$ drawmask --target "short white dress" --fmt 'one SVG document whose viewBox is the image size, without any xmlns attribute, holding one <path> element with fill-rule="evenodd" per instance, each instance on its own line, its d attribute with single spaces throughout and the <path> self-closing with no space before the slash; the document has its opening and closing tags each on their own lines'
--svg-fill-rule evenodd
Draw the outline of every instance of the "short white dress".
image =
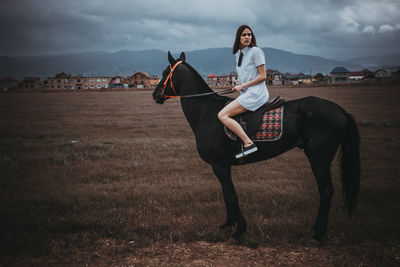
<svg viewBox="0 0 400 267">
<path fill-rule="evenodd" d="M 244 83 L 254 79 L 258 75 L 257 68 L 259 66 L 265 64 L 265 57 L 263 51 L 258 47 L 245 47 L 244 49 L 240 50 L 235 54 L 236 58 L 236 68 L 240 82 L 243 84 Z M 237 99 L 241 106 L 250 111 L 254 111 L 267 102 L 269 97 L 269 93 L 265 82 L 258 83 L 259 84 L 245 88 L 240 92 L 240 95 Z M 241 66 L 237 66 L 239 57 L 241 51 L 243 55 Z"/>
</svg>

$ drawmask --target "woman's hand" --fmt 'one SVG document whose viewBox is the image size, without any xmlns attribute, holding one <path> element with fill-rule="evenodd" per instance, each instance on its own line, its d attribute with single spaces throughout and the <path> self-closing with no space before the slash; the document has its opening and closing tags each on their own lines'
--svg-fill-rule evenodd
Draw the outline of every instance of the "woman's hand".
<svg viewBox="0 0 400 267">
<path fill-rule="evenodd" d="M 234 87 L 232 89 L 233 92 L 239 92 L 244 89 L 244 87 L 241 83 L 240 85 L 237 85 Z"/>
<path fill-rule="evenodd" d="M 236 85 L 236 86 L 232 88 L 232 91 L 235 92 L 239 92 L 245 88 L 248 87 L 259 84 L 266 81 L 266 73 L 265 66 L 264 64 L 257 67 L 257 69 L 258 75 L 254 79 L 243 84 Z"/>
<path fill-rule="evenodd" d="M 266 77 L 265 64 L 258 66 L 257 69 L 258 74 L 257 74 L 256 78 L 247 82 L 243 84 L 237 85 L 234 87 L 232 89 L 233 92 L 238 92 L 244 89 L 244 88 L 253 86 L 261 83 L 266 81 Z"/>
</svg>

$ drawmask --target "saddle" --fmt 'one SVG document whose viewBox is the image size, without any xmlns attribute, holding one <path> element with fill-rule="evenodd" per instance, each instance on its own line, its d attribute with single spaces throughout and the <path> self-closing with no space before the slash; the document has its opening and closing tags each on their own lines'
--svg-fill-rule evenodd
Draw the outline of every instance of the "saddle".
<svg viewBox="0 0 400 267">
<path fill-rule="evenodd" d="M 262 122 L 264 114 L 268 111 L 274 109 L 278 108 L 284 104 L 285 100 L 280 98 L 279 95 L 256 110 L 254 111 L 248 111 L 244 113 L 234 116 L 233 119 L 237 121 L 242 127 L 248 136 L 255 136 L 258 131 L 260 127 L 260 123 Z M 227 128 L 224 129 L 228 130 Z"/>
</svg>

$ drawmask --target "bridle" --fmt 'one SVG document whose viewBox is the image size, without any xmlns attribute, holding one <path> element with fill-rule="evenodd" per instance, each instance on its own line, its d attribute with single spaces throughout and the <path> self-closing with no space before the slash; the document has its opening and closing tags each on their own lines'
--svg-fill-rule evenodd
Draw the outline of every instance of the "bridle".
<svg viewBox="0 0 400 267">
<path fill-rule="evenodd" d="M 169 65 L 170 69 L 170 72 L 167 77 L 163 85 L 162 91 L 161 94 L 162 97 L 167 98 L 180 97 L 182 96 L 178 96 L 175 89 L 173 84 L 172 77 L 174 71 L 177 67 L 179 65 L 184 62 L 182 61 L 178 61 L 172 68 L 171 64 Z M 171 89 L 172 87 L 173 93 L 176 95 L 165 95 L 165 91 L 169 80 L 170 84 Z"/>
<path fill-rule="evenodd" d="M 170 72 L 164 82 L 163 87 L 161 92 L 161 96 L 165 99 L 168 98 L 172 98 L 176 97 L 185 98 L 197 97 L 209 95 L 213 94 L 217 94 L 218 93 L 214 91 L 212 92 L 204 93 L 188 95 L 184 95 L 182 96 L 177 94 L 172 80 L 172 76 L 174 71 L 177 67 L 179 65 L 183 63 L 183 61 L 179 61 L 173 66 L 169 65 L 170 69 Z M 169 81 L 170 85 L 170 86 L 174 94 L 175 95 L 166 95 L 165 92 L 166 89 Z M 217 92 L 220 94 L 225 94 L 232 93 L 232 89 L 228 89 Z"/>
</svg>

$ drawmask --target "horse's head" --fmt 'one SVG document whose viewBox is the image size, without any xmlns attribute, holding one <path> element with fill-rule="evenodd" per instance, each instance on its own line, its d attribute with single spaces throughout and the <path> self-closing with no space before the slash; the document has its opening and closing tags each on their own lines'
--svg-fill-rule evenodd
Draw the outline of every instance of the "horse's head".
<svg viewBox="0 0 400 267">
<path fill-rule="evenodd" d="M 163 104 L 165 100 L 169 98 L 178 96 L 180 95 L 179 88 L 175 87 L 174 84 L 175 79 L 173 74 L 181 63 L 185 62 L 185 55 L 183 51 L 178 59 L 173 58 L 170 52 L 168 52 L 168 60 L 170 64 L 163 72 L 161 81 L 158 83 L 153 93 L 153 98 L 156 103 Z"/>
</svg>

